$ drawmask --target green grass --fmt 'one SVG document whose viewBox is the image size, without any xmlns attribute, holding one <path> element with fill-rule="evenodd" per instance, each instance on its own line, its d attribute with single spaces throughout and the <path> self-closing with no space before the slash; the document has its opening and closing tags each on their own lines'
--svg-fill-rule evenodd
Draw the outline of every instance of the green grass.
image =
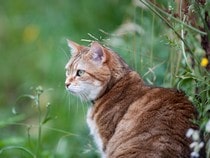
<svg viewBox="0 0 210 158">
<path fill-rule="evenodd" d="M 205 67 L 200 66 L 200 63 L 205 54 L 198 39 L 198 37 L 205 32 L 200 32 L 195 28 L 180 19 L 168 18 L 170 16 L 164 11 L 170 6 L 173 8 L 172 13 L 176 13 L 176 5 L 173 0 L 167 1 L 158 1 L 161 7 L 159 8 L 149 3 L 147 7 L 140 7 L 131 2 L 125 0 L 91 1 L 82 0 L 74 1 L 60 0 L 62 1 L 38 1 L 33 0 L 25 1 L 21 0 L 13 2 L 10 0 L 0 2 L 0 90 L 0 107 L 1 111 L 0 120 L 0 157 L 6 157 L 13 158 L 22 157 L 67 158 L 82 157 L 89 158 L 99 157 L 98 153 L 93 142 L 86 124 L 86 112 L 88 107 L 87 103 L 81 103 L 79 99 L 68 94 L 65 90 L 64 86 L 65 74 L 64 67 L 69 58 L 70 54 L 66 42 L 67 37 L 81 44 L 88 45 L 89 43 L 85 40 L 92 40 L 96 39 L 109 46 L 118 52 L 134 70 L 138 71 L 147 84 L 151 84 L 166 87 L 173 87 L 184 90 L 197 108 L 200 116 L 196 122 L 200 127 L 200 133 L 204 133 L 206 137 L 210 135 L 205 130 L 205 126 L 210 117 L 209 114 L 209 90 L 210 76 Z M 206 6 L 200 6 L 198 25 L 203 26 L 202 18 L 204 10 L 210 5 L 207 2 Z M 127 33 L 123 35 L 118 33 L 120 29 Z M 128 23 L 135 27 L 133 29 L 128 27 Z M 182 34 L 181 31 L 187 32 L 187 36 Z"/>
</svg>

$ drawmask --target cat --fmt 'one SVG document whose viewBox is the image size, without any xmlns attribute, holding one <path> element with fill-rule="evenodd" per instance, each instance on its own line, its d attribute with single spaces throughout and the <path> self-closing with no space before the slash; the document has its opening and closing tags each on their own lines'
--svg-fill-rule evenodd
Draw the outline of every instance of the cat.
<svg viewBox="0 0 210 158">
<path fill-rule="evenodd" d="M 66 78 L 65 85 L 67 90 L 84 100 L 91 101 L 92 104 L 89 108 L 87 115 L 87 123 L 94 138 L 102 158 L 189 158 L 191 152 L 189 147 L 190 139 L 186 137 L 186 133 L 189 128 L 196 128 L 192 121 L 196 116 L 196 110 L 192 104 L 183 93 L 177 90 L 157 87 L 152 87 L 145 84 L 138 73 L 132 70 L 119 55 L 109 48 L 102 45 L 98 42 L 92 42 L 89 47 L 80 45 L 72 41 L 68 40 L 68 45 L 71 49 L 71 58 L 66 65 Z"/>
</svg>

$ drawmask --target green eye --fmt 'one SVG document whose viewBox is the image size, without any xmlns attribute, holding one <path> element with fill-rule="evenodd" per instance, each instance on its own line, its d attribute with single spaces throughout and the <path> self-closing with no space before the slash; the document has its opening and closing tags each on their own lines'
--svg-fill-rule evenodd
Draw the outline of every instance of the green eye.
<svg viewBox="0 0 210 158">
<path fill-rule="evenodd" d="M 77 70 L 76 76 L 82 76 L 85 72 L 85 70 Z"/>
</svg>

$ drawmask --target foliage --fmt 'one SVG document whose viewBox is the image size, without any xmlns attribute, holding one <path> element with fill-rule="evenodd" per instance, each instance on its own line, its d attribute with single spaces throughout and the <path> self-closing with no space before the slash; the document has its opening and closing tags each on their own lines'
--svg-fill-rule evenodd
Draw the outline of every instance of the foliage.
<svg viewBox="0 0 210 158">
<path fill-rule="evenodd" d="M 87 46 L 91 40 L 98 40 L 116 50 L 134 70 L 138 71 L 147 84 L 169 87 L 174 87 L 185 91 L 198 110 L 199 116 L 195 122 L 199 127 L 200 141 L 205 142 L 207 155 L 209 152 L 209 126 L 210 90 L 209 57 L 203 44 L 210 41 L 207 21 L 205 16 L 210 4 L 209 2 L 203 3 L 199 1 L 189 1 L 188 8 L 196 18 L 195 23 L 189 14 L 173 0 L 166 1 L 158 0 L 154 3 L 142 0 L 122 1 L 117 0 L 99 1 L 72 0 L 50 1 L 21 0 L 13 2 L 9 0 L 0 2 L 0 50 L 1 54 L 0 63 L 1 72 L 0 85 L 1 89 L 0 98 L 1 113 L 0 118 L 0 157 L 47 157 L 51 158 L 58 157 L 66 158 L 73 157 L 99 157 L 86 125 L 85 119 L 88 106 L 67 93 L 64 88 L 64 66 L 69 57 L 69 51 L 67 47 L 65 38 L 69 38 Z"/>
<path fill-rule="evenodd" d="M 207 155 L 204 157 L 210 157 L 210 150 L 209 145 L 210 141 L 209 136 L 210 136 L 209 129 L 207 127 L 207 123 L 210 119 L 209 107 L 210 103 L 210 66 L 208 62 L 210 59 L 210 20 L 208 10 L 210 6 L 210 2 L 200 1 L 199 0 L 195 1 L 192 0 L 188 3 L 184 4 L 184 1 L 177 1 L 176 7 L 179 7 L 178 14 L 178 18 L 174 18 L 175 11 L 170 9 L 170 12 L 165 11 L 153 3 L 149 1 L 140 0 L 143 4 L 147 6 L 153 13 L 161 18 L 173 32 L 176 45 L 174 46 L 176 47 L 178 46 L 182 57 L 181 58 L 173 56 L 172 61 L 178 64 L 176 65 L 174 76 L 171 76 L 176 84 L 176 87 L 185 91 L 188 95 L 196 107 L 198 112 L 198 116 L 197 120 L 194 120 L 199 127 L 199 131 L 194 131 L 192 135 L 193 142 L 190 147 L 193 148 L 192 157 L 199 157 L 199 151 L 203 148 L 205 148 L 204 154 L 202 156 Z M 200 137 L 195 138 L 196 133 L 200 133 Z M 203 145 L 206 144 L 206 147 Z M 169 65 L 170 67 L 173 65 Z"/>
</svg>

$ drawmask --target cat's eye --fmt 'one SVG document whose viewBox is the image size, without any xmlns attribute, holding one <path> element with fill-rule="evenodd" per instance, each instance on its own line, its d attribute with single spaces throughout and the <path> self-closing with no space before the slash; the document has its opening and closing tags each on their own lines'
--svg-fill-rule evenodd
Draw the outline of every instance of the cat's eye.
<svg viewBox="0 0 210 158">
<path fill-rule="evenodd" d="M 80 76 L 79 77 L 83 75 L 85 72 L 85 70 L 77 70 L 76 76 Z"/>
</svg>

